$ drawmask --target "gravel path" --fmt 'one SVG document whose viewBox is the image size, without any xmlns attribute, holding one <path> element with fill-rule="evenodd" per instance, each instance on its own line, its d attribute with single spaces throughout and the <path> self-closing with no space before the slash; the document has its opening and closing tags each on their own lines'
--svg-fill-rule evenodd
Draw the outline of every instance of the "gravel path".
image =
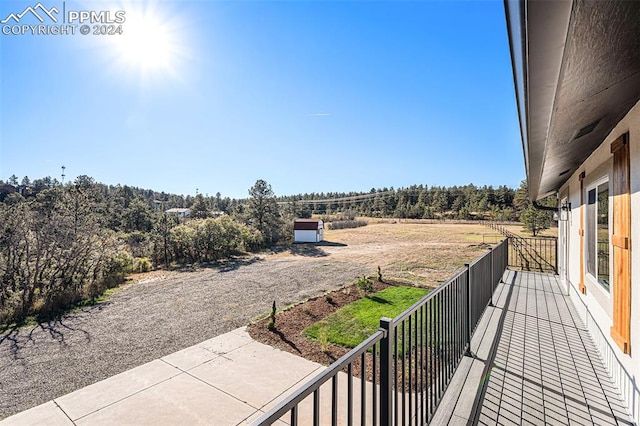
<svg viewBox="0 0 640 426">
<path fill-rule="evenodd" d="M 0 333 L 0 419 L 45 402 L 134 367 L 247 324 L 256 317 L 269 311 L 273 299 L 281 307 L 339 286 L 369 271 L 356 264 L 324 258 L 288 256 L 281 258 L 254 259 L 220 268 L 203 269 L 190 272 L 172 272 L 163 278 L 153 279 L 128 286 L 116 293 L 105 303 L 65 317 L 55 322 Z"/>
</svg>

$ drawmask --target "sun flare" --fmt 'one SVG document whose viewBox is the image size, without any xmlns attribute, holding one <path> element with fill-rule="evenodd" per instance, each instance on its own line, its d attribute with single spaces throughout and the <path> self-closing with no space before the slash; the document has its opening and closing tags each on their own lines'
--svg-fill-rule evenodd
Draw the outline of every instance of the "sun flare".
<svg viewBox="0 0 640 426">
<path fill-rule="evenodd" d="M 171 41 L 161 23 L 157 21 L 154 16 L 137 16 L 128 23 L 128 27 L 122 37 L 120 45 L 121 52 L 123 56 L 123 60 L 132 64 L 136 64 L 142 68 L 159 68 L 166 67 L 170 64 L 172 53 L 173 55 Z"/>
<path fill-rule="evenodd" d="M 176 20 L 161 11 L 157 3 L 149 2 L 143 6 L 139 3 L 129 3 L 125 5 L 126 21 L 122 24 L 123 30 L 121 35 L 113 38 L 113 52 L 115 63 L 120 70 L 130 74 L 137 75 L 143 84 L 150 80 L 165 76 L 178 77 L 180 66 L 186 55 L 186 49 L 179 31 L 175 25 Z"/>
</svg>

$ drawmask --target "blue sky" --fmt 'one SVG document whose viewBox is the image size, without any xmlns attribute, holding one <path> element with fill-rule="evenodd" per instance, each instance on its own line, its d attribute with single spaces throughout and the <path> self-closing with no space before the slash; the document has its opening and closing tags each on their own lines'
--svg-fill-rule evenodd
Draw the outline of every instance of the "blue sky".
<svg viewBox="0 0 640 426">
<path fill-rule="evenodd" d="M 185 194 L 221 192 L 223 196 L 246 197 L 248 188 L 259 178 L 268 181 L 278 195 L 335 191 L 366 191 L 371 188 L 415 185 L 519 185 L 524 172 L 502 1 L 445 2 L 425 1 L 329 1 L 232 2 L 228 1 L 103 3 L 66 1 L 64 10 L 125 11 L 121 35 L 26 35 L 0 34 L 0 178 L 5 180 L 13 174 L 35 178 L 49 175 L 60 178 L 62 164 L 66 166 L 67 181 L 83 174 L 112 185 L 118 183 Z M 0 20 L 38 2 L 1 1 Z M 42 1 L 43 7 L 62 9 L 62 1 Z M 21 23 L 39 23 L 27 15 Z"/>
</svg>

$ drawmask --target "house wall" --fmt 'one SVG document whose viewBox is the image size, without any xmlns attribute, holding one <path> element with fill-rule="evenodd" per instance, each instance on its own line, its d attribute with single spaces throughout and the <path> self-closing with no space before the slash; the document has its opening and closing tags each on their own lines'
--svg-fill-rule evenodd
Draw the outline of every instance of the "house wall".
<svg viewBox="0 0 640 426">
<path fill-rule="evenodd" d="M 297 242 L 318 242 L 317 237 L 317 231 L 315 230 L 295 230 L 294 233 L 294 241 Z"/>
<path fill-rule="evenodd" d="M 636 422 L 640 424 L 640 245 L 640 101 L 629 112 L 618 124 L 597 150 L 585 161 L 559 191 L 559 199 L 568 196 L 572 209 L 568 217 L 566 247 L 568 255 L 567 279 L 568 291 L 582 318 L 592 335 L 610 373 L 619 386 Z M 605 177 L 611 178 L 612 164 L 611 143 L 627 131 L 629 135 L 631 170 L 631 254 L 632 305 L 630 355 L 624 354 L 610 336 L 610 328 L 612 324 L 613 308 L 612 293 L 607 291 L 589 275 L 585 273 L 586 294 L 581 294 L 578 287 L 580 280 L 580 237 L 578 231 L 580 227 L 580 185 L 579 176 L 583 171 L 587 174 L 583 182 L 585 192 L 584 199 L 586 204 L 586 192 L 593 183 Z M 609 196 L 609 229 L 612 230 L 612 197 Z M 610 247 L 610 271 L 613 271 L 613 251 Z M 612 189 L 609 179 L 610 194 Z M 562 243 L 562 235 L 558 239 Z M 566 249 L 559 246 L 559 250 Z"/>
</svg>

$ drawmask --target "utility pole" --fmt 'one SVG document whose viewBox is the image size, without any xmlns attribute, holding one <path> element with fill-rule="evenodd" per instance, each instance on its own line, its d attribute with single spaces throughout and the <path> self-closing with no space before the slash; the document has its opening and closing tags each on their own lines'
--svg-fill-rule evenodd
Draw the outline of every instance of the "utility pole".
<svg viewBox="0 0 640 426">
<path fill-rule="evenodd" d="M 65 171 L 66 167 L 64 165 L 61 167 L 62 171 L 62 176 L 61 174 L 62 180 L 62 184 L 64 187 Z"/>
</svg>

